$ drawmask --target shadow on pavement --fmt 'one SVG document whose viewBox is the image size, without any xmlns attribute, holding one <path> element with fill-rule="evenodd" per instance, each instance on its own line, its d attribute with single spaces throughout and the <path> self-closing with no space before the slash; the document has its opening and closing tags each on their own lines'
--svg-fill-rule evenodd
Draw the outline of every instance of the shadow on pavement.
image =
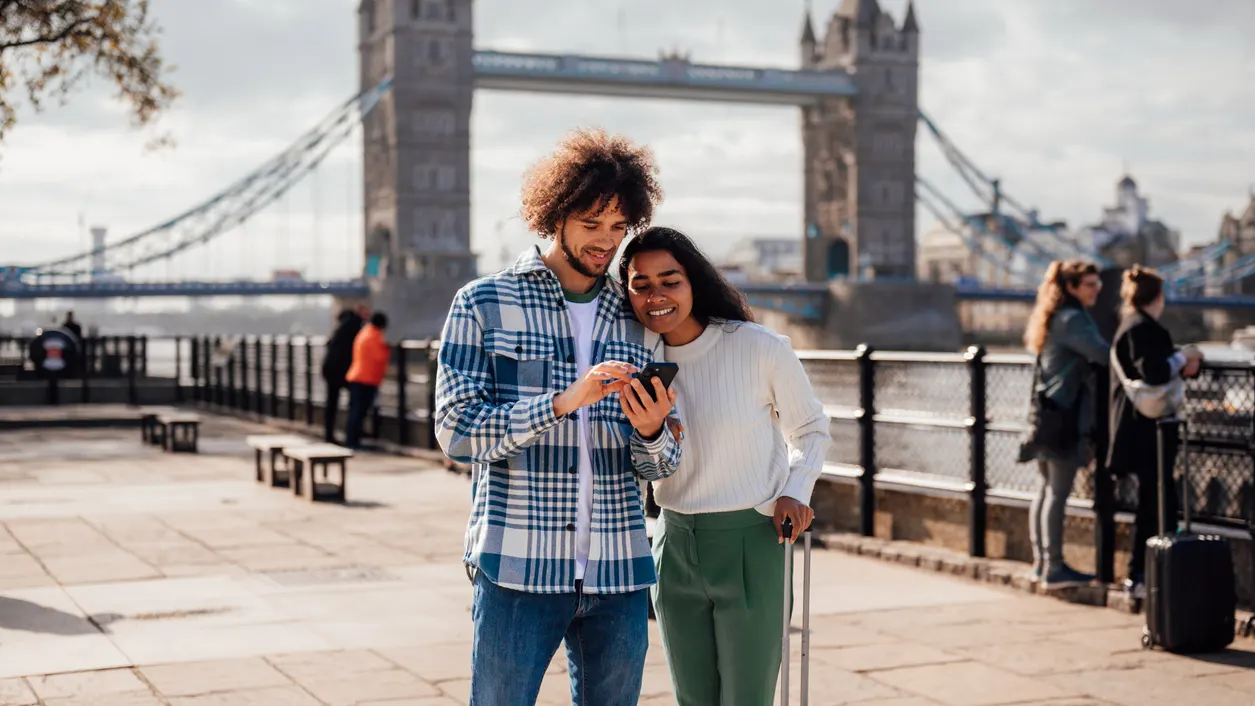
<svg viewBox="0 0 1255 706">
<path fill-rule="evenodd" d="M 1208 663 L 1224 665 L 1239 668 L 1255 670 L 1255 651 L 1231 648 L 1221 652 L 1189 655 L 1181 655 L 1191 659 Z"/>
<path fill-rule="evenodd" d="M 84 617 L 16 598 L 0 596 L 0 628 L 12 630 L 59 635 L 74 635 L 99 634 L 100 630 L 92 621 Z"/>
</svg>

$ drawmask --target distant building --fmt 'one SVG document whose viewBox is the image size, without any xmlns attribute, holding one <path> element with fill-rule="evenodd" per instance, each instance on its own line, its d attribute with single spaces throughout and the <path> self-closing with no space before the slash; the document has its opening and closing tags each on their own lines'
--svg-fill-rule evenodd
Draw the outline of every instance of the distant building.
<svg viewBox="0 0 1255 706">
<path fill-rule="evenodd" d="M 799 238 L 747 238 L 735 244 L 724 259 L 721 269 L 730 280 L 741 282 L 777 282 L 796 281 L 803 278 L 803 244 Z"/>
<path fill-rule="evenodd" d="M 1088 242 L 1097 253 L 1121 267 L 1128 267 L 1136 263 L 1152 266 L 1160 266 L 1178 260 L 1181 246 L 1180 233 L 1160 221 L 1149 218 L 1149 200 L 1140 195 L 1135 181 L 1127 174 L 1116 186 L 1116 205 L 1104 208 L 1102 222 L 1081 230 L 1079 241 Z"/>
<path fill-rule="evenodd" d="M 1242 259 L 1255 254 L 1255 190 L 1253 190 L 1244 211 L 1236 216 L 1230 211 L 1222 216 L 1218 234 L 1218 243 L 1228 243 L 1229 247 L 1221 257 L 1218 266 L 1220 271 L 1232 268 Z M 1237 281 L 1223 285 L 1218 293 L 1235 294 L 1255 294 L 1255 277 L 1245 277 Z"/>
<path fill-rule="evenodd" d="M 1009 266 L 1000 265 L 1011 259 L 1013 247 L 986 237 L 978 236 L 970 225 L 963 225 L 961 234 L 942 224 L 937 224 L 923 235 L 919 244 L 918 278 L 927 282 L 957 284 L 967 281 L 984 283 L 989 286 L 1006 286 L 1010 284 Z"/>
</svg>

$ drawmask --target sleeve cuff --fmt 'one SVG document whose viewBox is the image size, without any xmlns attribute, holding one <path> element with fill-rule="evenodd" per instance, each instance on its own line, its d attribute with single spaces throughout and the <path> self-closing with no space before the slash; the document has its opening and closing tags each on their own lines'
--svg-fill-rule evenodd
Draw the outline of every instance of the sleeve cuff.
<svg viewBox="0 0 1255 706">
<path fill-rule="evenodd" d="M 662 454 L 668 444 L 670 435 L 670 430 L 664 422 L 657 437 L 651 440 L 644 438 L 637 430 L 633 429 L 633 435 L 641 447 L 649 454 L 655 456 Z"/>
<path fill-rule="evenodd" d="M 1180 374 L 1181 370 L 1185 367 L 1187 360 L 1185 356 L 1182 352 L 1178 351 L 1171 355 L 1168 360 L 1172 375 L 1174 377 Z"/>
<path fill-rule="evenodd" d="M 790 471 L 790 476 L 781 495 L 792 498 L 806 505 L 810 506 L 814 487 L 817 480 L 816 476 L 795 469 Z"/>
<path fill-rule="evenodd" d="M 526 416 L 529 430 L 535 434 L 541 433 L 557 425 L 560 420 L 555 414 L 554 407 L 554 399 L 558 393 L 551 392 L 532 398 L 527 405 Z"/>
</svg>

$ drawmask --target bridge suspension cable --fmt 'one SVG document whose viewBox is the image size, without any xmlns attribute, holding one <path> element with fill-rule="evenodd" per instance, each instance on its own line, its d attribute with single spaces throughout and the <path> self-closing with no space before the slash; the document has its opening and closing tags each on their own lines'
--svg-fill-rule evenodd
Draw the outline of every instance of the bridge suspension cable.
<svg viewBox="0 0 1255 706">
<path fill-rule="evenodd" d="M 1036 273 L 1012 268 L 1010 260 L 1010 250 L 1006 250 L 1007 257 L 999 257 L 990 251 L 986 243 L 969 235 L 971 230 L 964 227 L 962 222 L 952 221 L 952 215 L 964 220 L 963 214 L 943 194 L 924 179 L 916 177 L 916 198 L 948 231 L 956 235 L 971 252 L 992 266 L 998 272 L 1027 285 L 1035 285 Z"/>
<path fill-rule="evenodd" d="M 924 112 L 920 110 L 919 117 L 947 160 L 980 201 L 988 207 L 990 212 L 998 222 L 998 230 L 1010 230 L 1015 233 L 1020 241 L 1037 250 L 1040 256 L 1051 259 L 1079 256 L 1097 261 L 1105 266 L 1111 264 L 1095 251 L 1085 249 L 1078 243 L 1060 234 L 1058 226 L 1041 222 L 1036 211 L 1023 206 L 1020 202 L 1002 190 L 1000 182 L 986 175 Z M 1047 248 L 1034 234 L 1044 234 L 1055 243 L 1055 248 Z M 1004 212 L 1003 205 L 1009 206 L 1009 213 Z"/>
<path fill-rule="evenodd" d="M 212 197 L 165 222 L 117 242 L 108 244 L 102 250 L 107 271 L 118 272 L 163 259 L 212 240 L 240 224 L 283 195 L 311 171 L 352 132 L 354 126 L 374 108 L 391 86 L 390 76 L 374 87 L 348 100 L 284 151 Z M 35 266 L 24 273 L 24 278 L 58 281 L 73 280 L 90 275 L 93 256 L 100 254 L 95 249 Z"/>
</svg>

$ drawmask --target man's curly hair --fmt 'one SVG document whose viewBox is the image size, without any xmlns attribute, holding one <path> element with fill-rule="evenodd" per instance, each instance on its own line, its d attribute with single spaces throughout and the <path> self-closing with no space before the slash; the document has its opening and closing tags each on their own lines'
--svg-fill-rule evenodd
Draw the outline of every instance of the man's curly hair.
<svg viewBox="0 0 1255 706">
<path fill-rule="evenodd" d="M 556 236 L 567 216 L 589 212 L 600 215 L 616 197 L 627 224 L 628 233 L 632 234 L 648 226 L 663 195 L 657 180 L 657 169 L 652 152 L 646 147 L 636 145 L 623 136 L 609 134 L 599 129 L 580 129 L 569 134 L 552 154 L 532 167 L 523 179 L 521 215 L 531 230 L 547 238 Z"/>
</svg>

